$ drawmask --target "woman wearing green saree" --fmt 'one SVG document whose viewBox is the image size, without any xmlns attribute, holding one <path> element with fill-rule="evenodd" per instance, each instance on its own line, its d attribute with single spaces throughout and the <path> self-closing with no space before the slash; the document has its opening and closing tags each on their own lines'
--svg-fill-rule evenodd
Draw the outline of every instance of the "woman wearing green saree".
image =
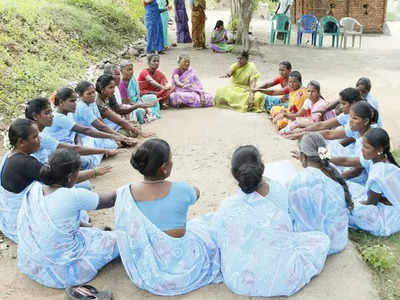
<svg viewBox="0 0 400 300">
<path fill-rule="evenodd" d="M 262 93 L 257 92 L 255 93 L 249 91 L 256 86 L 256 83 L 260 76 L 254 64 L 248 61 L 249 59 L 249 53 L 244 50 L 238 58 L 238 62 L 234 64 L 230 67 L 230 72 L 223 77 L 227 78 L 231 77 L 231 83 L 228 87 L 217 89 L 215 98 L 215 102 L 217 107 L 233 109 L 242 112 L 252 111 L 255 112 L 261 112 L 265 111 L 264 105 L 265 97 Z"/>
</svg>

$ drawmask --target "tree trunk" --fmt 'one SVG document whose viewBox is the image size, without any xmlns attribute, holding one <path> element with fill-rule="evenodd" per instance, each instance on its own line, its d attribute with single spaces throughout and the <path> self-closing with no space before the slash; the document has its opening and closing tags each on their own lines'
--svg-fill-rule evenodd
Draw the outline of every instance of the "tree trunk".
<svg viewBox="0 0 400 300">
<path fill-rule="evenodd" d="M 251 46 L 248 31 L 249 33 L 249 27 L 254 10 L 256 5 L 254 0 L 231 0 L 231 9 L 232 19 L 237 18 L 239 19 L 240 23 L 237 33 L 237 37 L 236 42 L 243 45 L 243 50 L 249 51 Z"/>
</svg>

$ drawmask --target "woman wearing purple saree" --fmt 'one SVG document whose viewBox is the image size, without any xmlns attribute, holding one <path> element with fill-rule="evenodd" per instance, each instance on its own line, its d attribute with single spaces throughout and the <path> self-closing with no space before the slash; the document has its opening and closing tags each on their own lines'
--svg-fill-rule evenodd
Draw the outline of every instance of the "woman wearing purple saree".
<svg viewBox="0 0 400 300">
<path fill-rule="evenodd" d="M 188 18 L 185 5 L 185 0 L 174 0 L 175 14 L 176 29 L 177 35 L 177 43 L 191 43 L 192 41 L 189 30 L 188 23 Z"/>
<path fill-rule="evenodd" d="M 200 81 L 199 77 L 197 76 L 192 68 L 190 68 L 190 57 L 186 55 L 178 55 L 178 63 L 179 67 L 173 72 L 172 77 L 172 84 L 174 91 L 170 96 L 170 100 L 169 104 L 174 107 L 186 106 L 191 107 L 208 107 L 214 105 L 214 96 L 208 93 L 204 92 L 203 86 Z"/>
</svg>

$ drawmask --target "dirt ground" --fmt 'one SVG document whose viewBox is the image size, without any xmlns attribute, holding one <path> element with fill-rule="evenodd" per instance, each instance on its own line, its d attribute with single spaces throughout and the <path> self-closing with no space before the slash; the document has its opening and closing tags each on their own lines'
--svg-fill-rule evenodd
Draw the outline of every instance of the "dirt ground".
<svg viewBox="0 0 400 300">
<path fill-rule="evenodd" d="M 296 148 L 296 143 L 279 138 L 264 114 L 239 113 L 213 108 L 206 109 L 194 109 L 170 110 L 162 112 L 162 119 L 145 126 L 145 129 L 156 133 L 158 137 L 166 139 L 172 147 L 174 165 L 171 180 L 184 180 L 197 186 L 201 191 L 201 198 L 190 210 L 190 218 L 215 210 L 223 199 L 236 191 L 237 187 L 229 171 L 230 158 L 233 151 L 239 145 L 254 144 L 261 150 L 265 163 L 289 158 L 289 151 Z M 396 102 L 398 97 L 397 90 L 400 86 L 398 78 L 400 67 L 399 53 L 400 43 L 400 23 L 391 23 L 392 36 L 376 35 L 364 35 L 362 48 L 344 50 L 327 48 L 321 49 L 294 46 L 295 34 L 292 34 L 292 43 L 290 47 L 279 45 L 272 46 L 265 43 L 269 40 L 269 24 L 261 19 L 255 19 L 252 24 L 253 37 L 259 42 L 255 48 L 261 55 L 252 57 L 262 75 L 262 79 L 266 80 L 276 76 L 279 61 L 290 60 L 294 68 L 302 73 L 305 83 L 312 79 L 320 81 L 325 98 L 334 100 L 341 89 L 354 85 L 358 77 L 363 76 L 371 77 L 373 87 L 373 93 L 380 102 L 384 123 L 390 134 L 394 145 L 400 147 L 400 123 L 399 119 L 400 107 Z M 349 243 L 345 251 L 337 255 L 329 256 L 324 271 L 292 299 L 352 299 L 372 300 L 378 298 L 368 269 L 361 260 L 353 244 Z M 63 291 L 45 288 L 33 282 L 18 271 L 16 263 L 16 247 L 7 239 L 0 243 L 0 263 L 1 267 L 0 288 L 0 299 L 64 299 Z M 235 60 L 235 56 L 230 54 L 214 54 L 209 50 L 192 50 L 190 45 L 180 45 L 162 56 L 160 69 L 169 76 L 176 65 L 176 56 L 184 51 L 192 56 L 192 65 L 200 76 L 208 92 L 214 93 L 217 88 L 228 84 L 228 80 L 219 78 Z M 129 281 L 119 259 L 104 268 L 91 283 L 100 289 L 109 289 L 113 291 L 115 299 L 154 299 L 159 298 L 137 288 Z M 105 162 L 113 166 L 113 174 L 93 180 L 95 190 L 99 192 L 113 190 L 125 184 L 142 179 L 129 165 L 129 151 Z M 239 299 L 244 298 L 233 294 L 222 284 L 209 286 L 178 298 L 185 299 Z M 95 226 L 113 225 L 113 209 L 91 213 Z M 229 20 L 229 13 L 222 11 L 210 11 L 208 15 L 207 27 L 209 33 L 218 19 Z M 136 75 L 145 65 L 145 60 L 135 62 Z M 171 28 L 171 39 L 175 41 L 173 28 Z"/>
</svg>

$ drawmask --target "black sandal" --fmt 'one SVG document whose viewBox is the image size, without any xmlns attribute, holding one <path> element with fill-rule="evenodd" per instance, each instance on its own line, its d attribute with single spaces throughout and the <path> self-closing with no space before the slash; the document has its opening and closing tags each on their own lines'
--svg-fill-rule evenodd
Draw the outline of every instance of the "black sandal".
<svg viewBox="0 0 400 300">
<path fill-rule="evenodd" d="M 74 287 L 67 288 L 66 287 L 65 292 L 70 299 L 77 300 L 111 300 L 112 298 L 112 292 L 110 291 L 101 291 L 99 292 L 95 287 L 88 285 L 81 285 Z"/>
</svg>

